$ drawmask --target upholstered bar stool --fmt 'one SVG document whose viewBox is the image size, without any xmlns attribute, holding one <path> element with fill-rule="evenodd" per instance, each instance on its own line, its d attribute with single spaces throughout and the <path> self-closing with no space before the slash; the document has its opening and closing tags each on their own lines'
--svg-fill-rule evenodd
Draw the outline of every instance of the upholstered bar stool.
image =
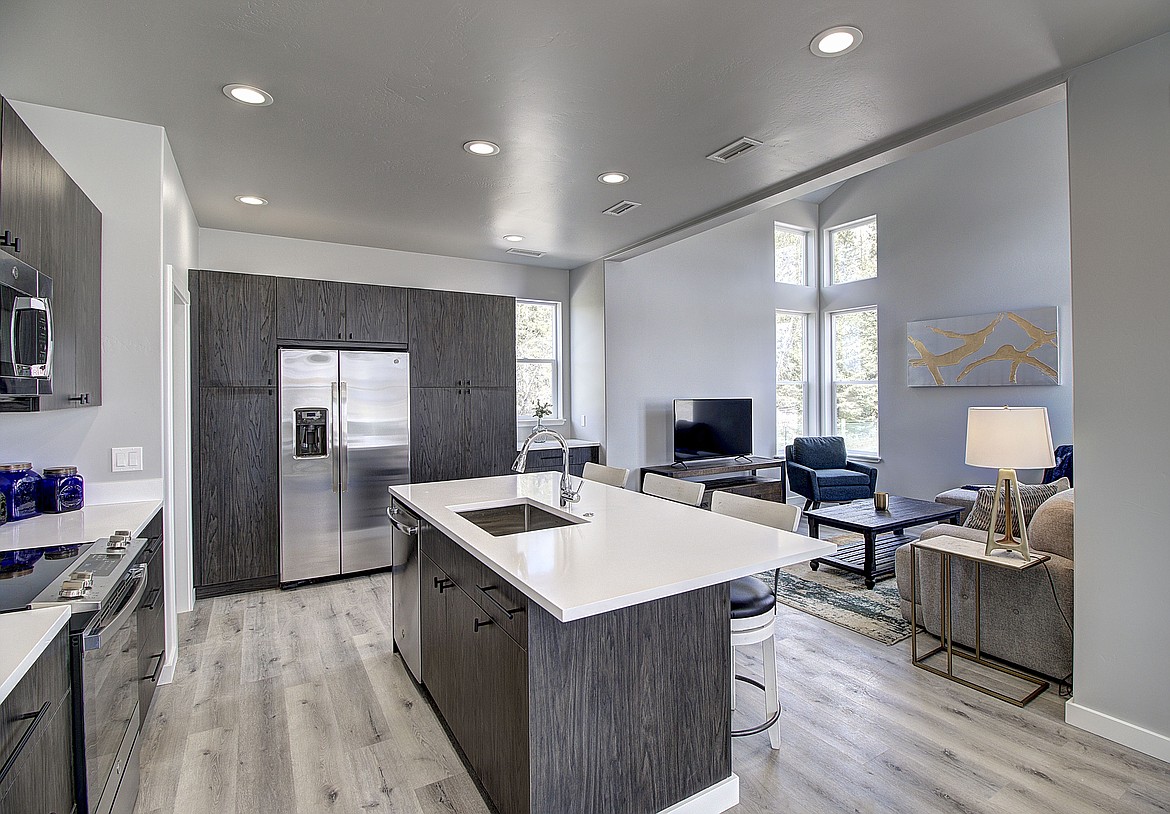
<svg viewBox="0 0 1170 814">
<path fill-rule="evenodd" d="M 764 691 L 767 718 L 762 724 L 731 732 L 733 737 L 752 735 L 768 730 L 772 749 L 780 749 L 780 725 L 781 707 L 778 696 L 777 668 L 774 639 L 776 615 L 775 593 L 760 579 L 751 576 L 732 580 L 730 587 L 732 664 L 731 707 L 735 710 L 736 696 L 735 681 L 742 681 Z M 711 511 L 788 531 L 796 531 L 802 512 L 798 507 L 772 501 L 762 500 L 717 490 L 712 496 Z M 734 648 L 758 644 L 762 644 L 764 668 L 764 682 L 737 674 L 734 665 Z"/>
<path fill-rule="evenodd" d="M 629 476 L 628 468 L 615 467 L 589 462 L 585 462 L 583 470 L 583 479 L 602 483 L 624 489 Z"/>
</svg>

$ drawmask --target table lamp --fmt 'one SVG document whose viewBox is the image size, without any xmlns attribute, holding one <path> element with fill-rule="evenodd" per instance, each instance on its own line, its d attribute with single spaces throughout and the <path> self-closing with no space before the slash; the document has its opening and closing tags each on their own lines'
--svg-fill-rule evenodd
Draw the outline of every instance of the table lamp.
<svg viewBox="0 0 1170 814">
<path fill-rule="evenodd" d="M 1005 407 L 969 407 L 968 414 L 965 463 L 973 466 L 999 469 L 985 553 L 990 556 L 997 549 L 1016 551 L 1026 560 L 1030 560 L 1025 517 L 1020 496 L 1016 469 L 1034 469 L 1055 466 L 1050 426 L 1046 407 Z M 998 540 L 994 539 L 1002 498 L 1004 507 L 1004 536 Z M 1019 538 L 1014 535 L 1013 506 L 1019 523 Z"/>
</svg>

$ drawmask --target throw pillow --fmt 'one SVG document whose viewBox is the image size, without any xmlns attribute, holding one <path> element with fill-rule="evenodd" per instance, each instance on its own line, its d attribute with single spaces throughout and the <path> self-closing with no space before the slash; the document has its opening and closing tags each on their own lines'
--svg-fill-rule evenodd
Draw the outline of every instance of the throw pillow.
<svg viewBox="0 0 1170 814">
<path fill-rule="evenodd" d="M 1024 511 L 1023 523 L 1027 526 L 1035 512 L 1043 502 L 1054 495 L 1071 487 L 1066 477 L 1048 484 L 1020 484 L 1019 489 L 1021 501 Z M 980 488 L 975 504 L 965 522 L 964 526 L 984 531 L 989 529 L 994 503 L 996 487 Z M 1002 509 L 996 520 L 996 533 L 1004 533 L 1005 521 Z M 1015 517 L 1014 522 L 1019 520 Z"/>
</svg>

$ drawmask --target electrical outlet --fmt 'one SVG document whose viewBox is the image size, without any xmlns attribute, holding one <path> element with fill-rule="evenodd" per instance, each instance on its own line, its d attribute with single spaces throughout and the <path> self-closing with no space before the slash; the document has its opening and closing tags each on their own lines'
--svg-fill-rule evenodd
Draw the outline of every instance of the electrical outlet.
<svg viewBox="0 0 1170 814">
<path fill-rule="evenodd" d="M 111 472 L 139 471 L 143 470 L 143 451 L 141 447 L 132 447 L 128 448 L 111 448 Z"/>
</svg>

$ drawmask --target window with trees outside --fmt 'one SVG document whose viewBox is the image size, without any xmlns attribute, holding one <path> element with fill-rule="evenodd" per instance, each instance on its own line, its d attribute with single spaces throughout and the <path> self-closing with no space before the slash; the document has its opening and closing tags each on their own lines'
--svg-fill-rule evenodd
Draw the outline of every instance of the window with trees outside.
<svg viewBox="0 0 1170 814">
<path fill-rule="evenodd" d="M 876 307 L 830 313 L 831 377 L 830 389 L 832 434 L 843 436 L 850 453 L 878 456 L 878 342 Z"/>
<path fill-rule="evenodd" d="M 807 434 L 807 404 L 808 400 L 807 357 L 807 338 L 808 314 L 776 310 L 776 398 L 777 444 L 779 452 L 796 437 Z"/>
<path fill-rule="evenodd" d="M 807 231 L 774 223 L 775 261 L 775 282 L 802 286 L 808 284 L 808 266 L 807 257 L 808 235 Z"/>
<path fill-rule="evenodd" d="M 876 215 L 865 219 L 827 230 L 827 241 L 829 245 L 829 283 L 833 285 L 878 277 L 877 252 L 878 244 Z"/>
<path fill-rule="evenodd" d="M 560 346 L 560 303 L 518 299 L 516 304 L 517 418 L 532 418 L 537 402 L 552 405 L 552 418 L 561 419 Z"/>
</svg>

